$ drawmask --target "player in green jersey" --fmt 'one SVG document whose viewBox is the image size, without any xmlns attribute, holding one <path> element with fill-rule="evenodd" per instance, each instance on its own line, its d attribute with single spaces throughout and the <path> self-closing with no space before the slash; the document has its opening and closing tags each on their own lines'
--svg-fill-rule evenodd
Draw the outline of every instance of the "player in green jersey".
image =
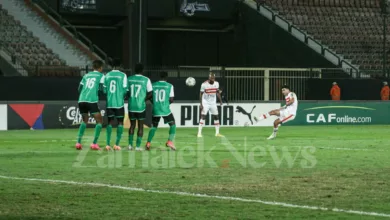
<svg viewBox="0 0 390 220">
<path fill-rule="evenodd" d="M 100 135 L 102 127 L 102 117 L 98 106 L 99 96 L 99 91 L 101 91 L 101 86 L 100 84 L 104 82 L 104 75 L 101 73 L 103 68 L 103 62 L 99 60 L 95 60 L 93 63 L 93 67 L 94 71 L 84 75 L 80 83 L 79 88 L 80 93 L 78 102 L 80 114 L 82 115 L 83 121 L 80 125 L 78 135 L 78 139 L 76 145 L 76 149 L 81 150 L 82 148 L 81 141 L 85 131 L 88 121 L 89 117 L 89 113 L 95 118 L 96 122 L 94 138 L 93 142 L 91 145 L 91 150 L 100 150 L 99 146 L 97 145 L 97 141 Z"/>
<path fill-rule="evenodd" d="M 153 83 L 153 95 L 152 99 L 153 107 L 153 112 L 152 127 L 149 132 L 146 148 L 148 150 L 150 150 L 152 140 L 158 127 L 161 117 L 164 119 L 164 123 L 170 125 L 168 140 L 166 146 L 173 150 L 177 150 L 176 149 L 173 143 L 174 138 L 176 133 L 176 129 L 175 120 L 173 115 L 170 109 L 170 104 L 173 103 L 174 95 L 174 89 L 172 84 L 166 82 L 168 74 L 167 72 L 162 72 L 160 75 L 161 78 L 160 81 Z"/>
<path fill-rule="evenodd" d="M 114 146 L 114 150 L 121 150 L 120 143 L 123 131 L 124 109 L 124 102 L 125 96 L 127 92 L 127 78 L 126 74 L 118 70 L 120 65 L 120 60 L 115 59 L 112 64 L 113 70 L 109 72 L 105 75 L 104 86 L 104 92 L 107 97 L 107 106 L 106 113 L 108 117 L 108 124 L 106 130 L 106 150 L 111 150 L 111 139 L 112 127 L 116 118 L 118 124 L 116 141 Z"/>
<path fill-rule="evenodd" d="M 143 65 L 138 63 L 135 67 L 135 75 L 128 77 L 128 107 L 130 123 L 129 136 L 129 145 L 128 149 L 131 150 L 133 149 L 133 142 L 134 132 L 137 119 L 138 121 L 138 127 L 136 145 L 136 151 L 142 151 L 141 147 L 140 147 L 143 135 L 144 120 L 146 116 L 146 102 L 152 95 L 152 85 L 150 80 L 148 77 L 141 75 L 143 71 Z"/>
</svg>

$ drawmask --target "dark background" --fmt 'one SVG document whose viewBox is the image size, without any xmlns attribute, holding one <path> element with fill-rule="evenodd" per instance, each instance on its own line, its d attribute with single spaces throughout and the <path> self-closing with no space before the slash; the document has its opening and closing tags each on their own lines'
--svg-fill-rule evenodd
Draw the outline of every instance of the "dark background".
<svg viewBox="0 0 390 220">
<path fill-rule="evenodd" d="M 282 29 L 247 6 L 235 0 L 199 0 L 198 3 L 209 4 L 210 12 L 195 12 L 194 16 L 187 16 L 179 11 L 183 0 L 141 0 L 136 0 L 132 7 L 132 16 L 128 19 L 129 8 L 125 0 L 119 0 L 114 4 L 109 1 L 97 0 L 96 11 L 83 14 L 78 11 L 65 11 L 61 7 L 60 0 L 42 0 L 48 2 L 51 7 L 74 25 L 84 34 L 113 58 L 121 58 L 125 66 L 130 66 L 130 59 L 134 63 L 140 60 L 148 67 L 175 66 L 219 66 L 252 67 L 303 68 L 335 68 L 333 64 Z M 75 100 L 78 96 L 77 88 L 81 78 L 20 78 L 0 78 L 0 100 Z M 329 100 L 329 90 L 333 81 L 338 81 L 342 91 L 342 100 L 378 100 L 382 80 L 368 79 L 361 80 L 351 79 L 344 74 L 345 79 L 338 79 L 341 75 L 331 77 L 323 75 L 325 79 L 311 79 L 301 82 L 307 85 L 307 99 L 316 100 Z M 185 78 L 174 77 L 168 80 L 175 86 L 176 100 L 197 100 L 199 93 L 199 84 L 193 88 L 185 86 Z M 157 80 L 157 75 L 149 74 L 152 80 Z M 141 39 L 138 39 L 138 31 L 141 26 Z M 141 46 L 141 57 L 137 56 Z M 133 32 L 128 31 L 131 25 Z M 225 86 L 223 80 L 220 86 Z M 195 0 L 188 0 L 192 4 Z M 205 80 L 198 78 L 198 82 Z"/>
<path fill-rule="evenodd" d="M 212 66 L 225 65 L 223 66 L 274 67 L 336 67 L 323 57 L 279 27 L 260 15 L 254 10 L 236 0 L 187 0 L 188 3 L 198 2 L 208 4 L 211 12 L 195 12 L 194 16 L 187 16 L 179 11 L 184 0 L 141 0 L 135 0 L 132 11 L 131 23 L 134 31 L 129 35 L 129 21 L 127 17 L 129 10 L 125 0 L 117 0 L 114 5 L 111 1 L 96 0 L 97 8 L 95 13 L 85 13 L 65 11 L 61 7 L 60 0 L 44 0 L 86 36 L 113 58 L 121 58 L 126 67 L 130 67 L 129 59 L 134 63 L 140 60 L 147 66 L 167 66 L 190 65 Z M 140 21 L 141 17 L 141 39 L 137 39 Z M 139 57 L 139 45 L 141 45 L 141 57 Z"/>
<path fill-rule="evenodd" d="M 63 77 L 59 78 L 53 77 L 5 77 L 0 79 L 0 101 L 6 101 L 10 100 L 17 101 L 54 101 L 59 100 L 63 101 L 72 100 L 77 100 L 78 96 L 78 86 L 81 78 L 71 78 Z M 305 82 L 307 86 L 306 93 L 307 100 L 330 100 L 329 92 L 332 86 L 332 82 L 337 81 L 341 89 L 341 100 L 380 100 L 380 91 L 383 85 L 383 80 L 375 79 L 309 79 Z M 199 100 L 199 83 L 193 87 L 187 87 L 185 84 L 185 78 L 174 77 L 167 80 L 174 85 L 175 93 L 175 100 L 188 101 L 195 101 Z M 158 79 L 157 75 L 152 75 L 152 82 Z M 197 82 L 201 82 L 205 79 L 204 78 L 196 78 Z M 224 86 L 222 78 L 220 85 Z M 245 87 L 245 83 L 243 83 L 242 87 Z M 262 85 L 258 85 L 260 90 Z"/>
<path fill-rule="evenodd" d="M 126 16 L 126 11 L 124 5 L 126 4 L 126 0 L 116 0 L 112 1 L 102 0 L 93 0 L 95 1 L 85 0 L 43 0 L 47 3 L 54 9 L 59 12 L 64 14 L 69 13 L 69 14 L 76 13 L 84 14 L 88 13 L 93 14 L 98 14 L 101 16 L 111 15 L 120 16 Z M 76 8 L 70 7 L 65 7 L 63 3 L 71 2 L 71 1 L 75 2 L 79 2 L 79 5 L 84 5 L 85 9 Z M 93 9 L 87 9 L 88 6 L 93 6 Z"/>
<path fill-rule="evenodd" d="M 78 86 L 82 78 L 72 77 L 5 77 L 0 79 L 0 101 L 55 101 L 59 100 L 64 101 L 68 101 L 77 100 L 79 95 L 78 90 Z M 175 100 L 199 100 L 199 95 L 200 85 L 193 87 L 187 87 L 185 84 L 185 78 L 173 78 L 168 81 L 174 85 L 175 93 Z M 158 79 L 158 77 L 154 75 L 153 79 Z M 18 88 L 14 86 L 18 84 Z"/>
<path fill-rule="evenodd" d="M 330 91 L 333 82 L 337 82 L 341 90 L 341 100 L 380 100 L 380 92 L 383 86 L 383 80 L 377 79 L 309 79 L 307 82 L 307 89 L 306 96 L 308 100 L 330 100 Z"/>
</svg>

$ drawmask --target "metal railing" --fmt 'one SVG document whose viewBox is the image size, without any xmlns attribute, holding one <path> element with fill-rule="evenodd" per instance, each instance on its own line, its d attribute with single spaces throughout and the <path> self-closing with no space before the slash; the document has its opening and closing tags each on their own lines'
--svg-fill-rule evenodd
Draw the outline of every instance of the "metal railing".
<svg viewBox="0 0 390 220">
<path fill-rule="evenodd" d="M 208 66 L 146 66 L 145 69 L 144 74 L 149 77 L 156 75 L 162 71 L 167 71 L 169 77 L 187 78 L 188 77 L 207 77 L 210 71 L 215 72 L 217 77 L 225 77 L 227 67 L 217 66 L 212 67 Z M 29 72 L 28 76 L 64 76 L 60 73 L 65 73 L 70 70 L 72 70 L 72 75 L 66 74 L 66 76 L 81 76 L 93 70 L 92 65 L 78 66 L 41 66 L 24 64 L 13 55 L 13 62 L 14 66 L 20 70 L 28 70 Z M 330 78 L 334 79 L 347 78 L 357 78 L 362 79 L 367 78 L 390 77 L 389 72 L 385 73 L 381 70 L 362 70 L 358 72 L 353 68 L 300 68 L 303 69 L 307 69 L 311 70 L 316 69 L 321 69 L 321 78 Z M 132 74 L 132 69 L 123 69 L 123 71 L 128 74 Z M 295 68 L 267 68 L 270 69 L 279 69 L 292 70 Z M 0 46 L 4 52 L 8 52 L 11 57 L 12 56 L 6 48 Z M 105 73 L 111 70 L 106 68 L 102 71 Z M 239 68 L 244 69 L 247 67 L 236 67 Z M 45 70 L 43 75 L 40 71 Z M 257 69 L 267 69 L 258 67 Z M 50 70 L 54 70 L 51 73 Z M 262 74 L 259 71 L 258 74 Z"/>
<path fill-rule="evenodd" d="M 216 73 L 216 80 L 220 82 L 220 87 L 225 93 L 229 100 L 233 101 L 274 100 L 283 100 L 280 90 L 282 86 L 287 84 L 296 93 L 300 100 L 304 100 L 308 98 L 308 81 L 315 79 L 329 79 L 337 81 L 339 79 L 347 79 L 365 78 L 370 75 L 370 78 L 386 80 L 387 75 L 383 75 L 381 71 L 370 70 L 364 71 L 364 74 L 358 74 L 353 78 L 349 74 L 345 73 L 345 69 L 309 68 L 255 68 L 241 67 L 235 68 L 231 67 L 181 66 L 171 67 L 173 66 L 158 67 L 145 67 L 144 75 L 150 77 L 152 81 L 158 80 L 160 71 L 164 71 L 168 72 L 171 81 L 184 84 L 185 79 L 190 76 L 196 78 L 198 88 L 203 81 L 208 79 L 210 71 Z M 31 66 L 27 69 L 31 76 L 35 76 L 76 77 L 80 78 L 84 74 L 93 71 L 92 67 L 88 66 L 72 67 L 46 66 Z M 131 70 L 124 69 L 122 71 L 129 75 L 133 73 Z M 110 72 L 110 69 L 104 69 L 104 73 Z"/>
<path fill-rule="evenodd" d="M 360 70 L 348 62 L 344 60 L 337 54 L 328 48 L 324 46 L 315 39 L 309 35 L 302 31 L 296 26 L 291 23 L 281 16 L 273 11 L 273 10 L 264 5 L 259 5 L 257 2 L 257 11 L 265 10 L 266 12 L 264 16 L 270 19 L 276 24 L 287 31 L 295 36 L 293 30 L 300 33 L 301 36 L 303 36 L 301 40 L 305 43 L 310 47 L 318 52 L 322 55 L 330 60 L 339 67 L 347 70 L 346 73 L 351 73 L 350 69 L 354 70 L 351 72 L 358 73 Z M 320 51 L 317 51 L 316 48 L 319 48 Z M 309 40 L 311 43 L 310 45 Z"/>
<path fill-rule="evenodd" d="M 36 4 L 42 8 L 45 12 L 58 22 L 61 27 L 61 28 L 65 28 L 71 35 L 74 39 L 79 41 L 85 45 L 92 54 L 94 54 L 94 53 L 102 59 L 107 63 L 109 63 L 109 62 L 112 58 L 108 56 L 105 52 L 96 45 L 93 42 L 80 32 L 72 25 L 65 19 L 60 15 L 53 9 L 44 1 L 40 0 L 32 0 L 32 2 Z"/>
</svg>

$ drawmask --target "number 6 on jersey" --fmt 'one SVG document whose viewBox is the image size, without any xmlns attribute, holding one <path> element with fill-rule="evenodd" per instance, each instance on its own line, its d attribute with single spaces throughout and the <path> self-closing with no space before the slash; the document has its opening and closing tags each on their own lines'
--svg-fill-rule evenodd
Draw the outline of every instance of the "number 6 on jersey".
<svg viewBox="0 0 390 220">
<path fill-rule="evenodd" d="M 108 90 L 112 93 L 115 93 L 116 91 L 116 81 L 112 80 L 110 83 L 110 90 Z"/>
</svg>

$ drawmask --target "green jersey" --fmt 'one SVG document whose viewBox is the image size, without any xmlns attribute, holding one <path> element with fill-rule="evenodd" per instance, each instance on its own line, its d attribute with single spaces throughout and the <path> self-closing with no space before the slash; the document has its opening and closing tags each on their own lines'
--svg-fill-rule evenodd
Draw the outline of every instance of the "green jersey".
<svg viewBox="0 0 390 220">
<path fill-rule="evenodd" d="M 135 75 L 128 77 L 128 89 L 129 93 L 128 108 L 129 112 L 141 112 L 145 111 L 146 107 L 145 98 L 146 100 L 147 93 L 152 91 L 153 90 L 151 82 L 149 78 L 142 75 L 136 74 Z"/>
<path fill-rule="evenodd" d="M 104 91 L 107 96 L 107 108 L 122 108 L 124 105 L 124 97 L 127 91 L 127 78 L 126 74 L 120 71 L 116 70 L 112 70 L 112 71 L 106 74 L 104 78 Z"/>
<path fill-rule="evenodd" d="M 103 83 L 104 79 L 104 75 L 101 73 L 97 71 L 92 71 L 94 72 L 89 72 L 88 74 L 84 75 L 80 83 L 81 86 L 82 84 L 82 89 L 80 93 L 78 102 L 97 103 L 99 99 L 98 93 L 99 91 L 100 83 Z"/>
<path fill-rule="evenodd" d="M 170 105 L 170 98 L 174 96 L 174 92 L 173 85 L 165 81 L 159 81 L 154 83 L 153 84 L 153 116 L 167 116 L 171 114 Z"/>
</svg>

